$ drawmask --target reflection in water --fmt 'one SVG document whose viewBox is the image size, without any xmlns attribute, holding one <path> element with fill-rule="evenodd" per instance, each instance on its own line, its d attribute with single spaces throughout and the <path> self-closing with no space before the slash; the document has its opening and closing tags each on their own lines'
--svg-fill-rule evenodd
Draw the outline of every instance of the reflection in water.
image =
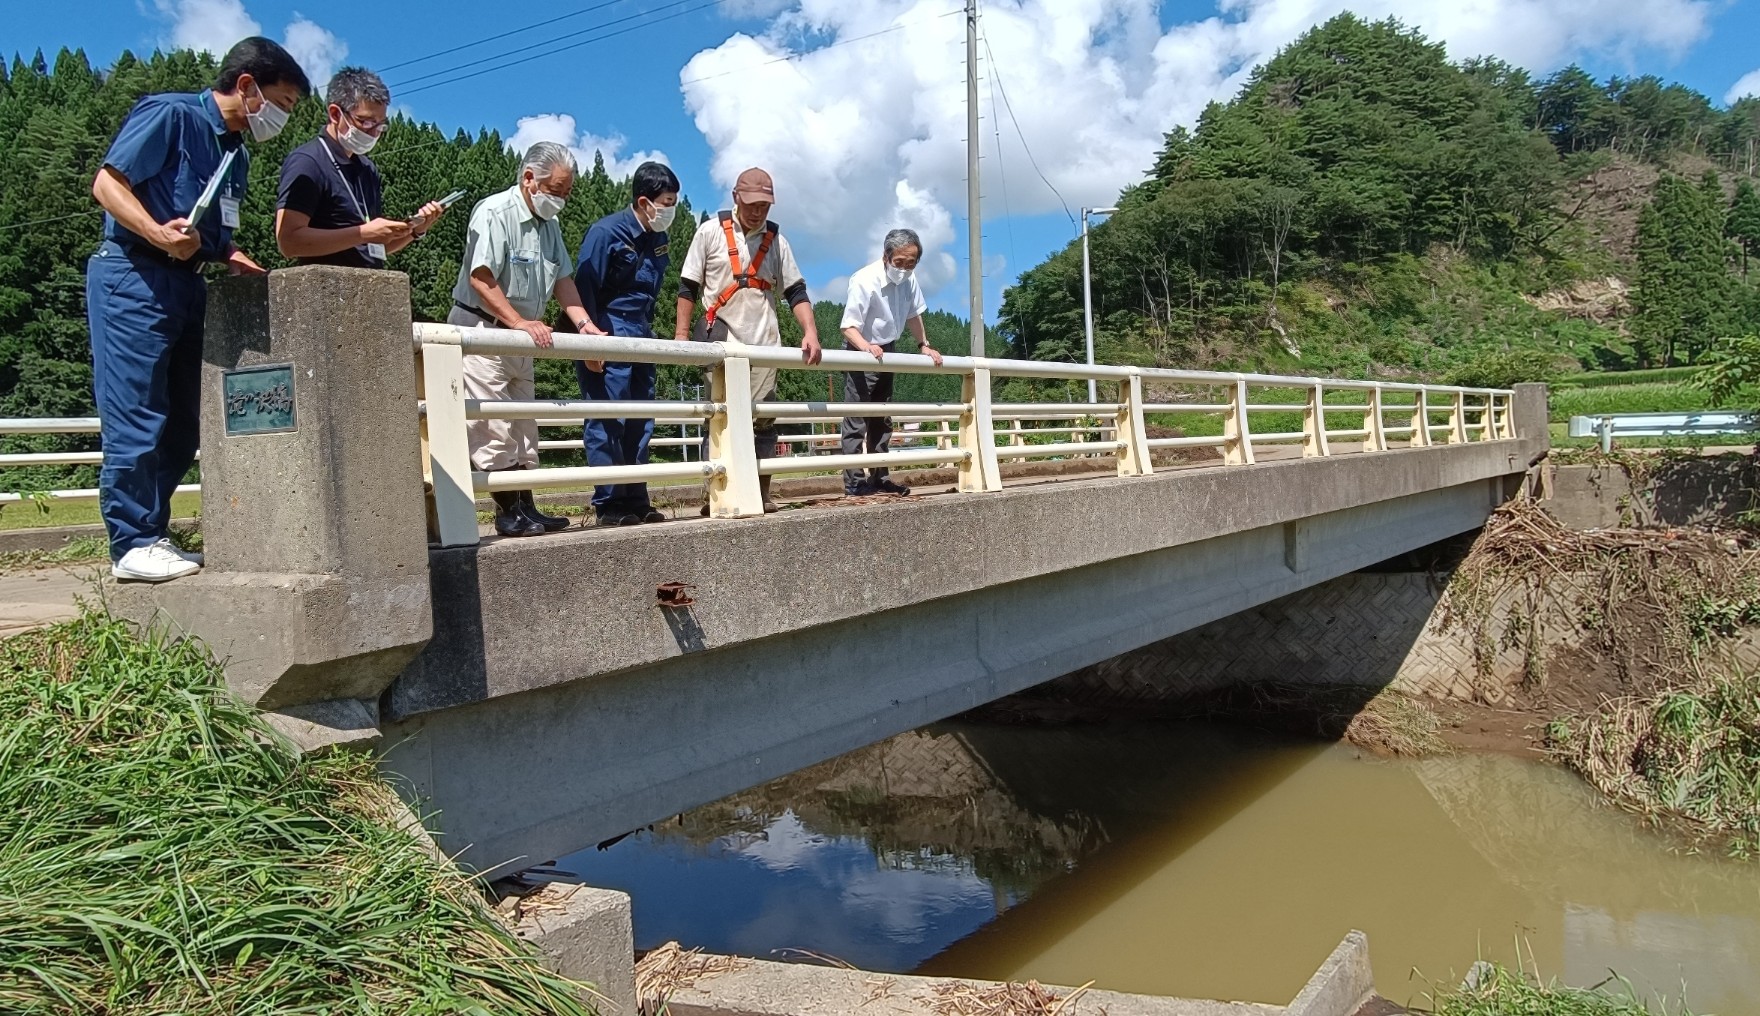
<svg viewBox="0 0 1760 1016">
<path fill-rule="evenodd" d="M 1451 983 L 1478 956 L 1511 962 L 1518 940 L 1546 975 L 1591 985 L 1616 970 L 1645 992 L 1677 996 L 1684 980 L 1697 1012 L 1760 1012 L 1760 868 L 1674 854 L 1561 770 L 1497 755 L 1402 762 L 1359 758 L 1354 751 L 1229 727 L 1158 722 L 1043 730 L 949 723 L 893 739 L 698 810 L 602 851 L 587 850 L 561 861 L 588 882 L 632 891 L 639 949 L 676 937 L 687 945 L 760 956 L 791 947 L 836 956 L 867 969 L 1097 985 L 1118 990 L 1287 1003 L 1347 929 L 1366 930 L 1381 992 L 1397 1001 L 1419 1000 L 1432 982 Z"/>
</svg>

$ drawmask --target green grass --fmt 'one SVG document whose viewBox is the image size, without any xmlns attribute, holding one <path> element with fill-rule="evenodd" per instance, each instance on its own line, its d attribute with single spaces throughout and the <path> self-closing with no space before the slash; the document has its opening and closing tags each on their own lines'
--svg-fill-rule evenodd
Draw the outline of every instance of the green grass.
<svg viewBox="0 0 1760 1016">
<path fill-rule="evenodd" d="M 547 972 L 485 910 L 480 894 L 464 876 L 391 824 L 399 806 L 368 755 L 344 752 L 303 760 L 222 689 L 216 667 L 196 642 L 143 642 L 121 623 L 93 615 L 0 642 L 0 925 L 0 1012 L 30 1016 L 83 1013 L 131 1016 L 154 1014 L 586 1014 L 575 984 Z"/>
<path fill-rule="evenodd" d="M 1555 383 L 1555 387 L 1601 388 L 1651 383 L 1686 383 L 1699 368 L 1690 366 L 1641 370 L 1586 372 L 1559 377 Z"/>
<path fill-rule="evenodd" d="M 1488 971 L 1475 986 L 1440 994 L 1432 1011 L 1439 1016 L 1668 1016 L 1670 1010 L 1659 1003 L 1653 1009 L 1638 999 L 1628 984 L 1615 980 L 1616 990 L 1608 990 L 1606 985 L 1588 989 L 1569 988 L 1552 983 L 1543 983 L 1503 967 L 1486 965 Z M 1685 1009 L 1676 1009 L 1673 1016 L 1687 1016 Z"/>
<path fill-rule="evenodd" d="M 1563 423 L 1573 416 L 1584 415 L 1591 416 L 1609 413 L 1656 412 L 1679 412 L 1712 409 L 1710 397 L 1703 391 L 1685 384 L 1660 382 L 1596 388 L 1556 389 L 1550 392 L 1550 420 Z"/>
<path fill-rule="evenodd" d="M 107 539 L 99 536 L 82 536 L 68 540 L 62 547 L 51 550 L 34 550 L 0 553 L 0 573 L 40 568 L 90 563 L 107 560 L 109 553 Z"/>
<path fill-rule="evenodd" d="M 0 531 L 8 530 L 57 527 L 101 523 L 97 500 L 51 500 L 46 505 L 46 512 L 29 502 L 10 503 L 0 510 Z M 195 493 L 173 495 L 172 514 L 174 518 L 190 518 L 198 515 L 200 510 L 200 495 Z"/>
<path fill-rule="evenodd" d="M 1547 729 L 1548 741 L 1563 760 L 1622 806 L 1670 826 L 1681 828 L 1698 840 L 1723 844 L 1731 853 L 1748 856 L 1760 853 L 1760 676 L 1745 674 L 1710 680 L 1701 688 L 1679 689 L 1651 696 L 1610 700 L 1586 717 L 1556 721 Z M 1760 602 L 1743 600 L 1683 604 L 1692 628 L 1709 632 L 1754 623 Z"/>
</svg>

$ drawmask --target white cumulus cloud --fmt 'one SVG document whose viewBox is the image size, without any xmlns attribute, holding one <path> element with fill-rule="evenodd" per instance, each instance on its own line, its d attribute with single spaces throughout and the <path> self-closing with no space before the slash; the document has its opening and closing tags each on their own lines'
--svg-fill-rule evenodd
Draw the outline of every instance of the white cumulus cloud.
<svg viewBox="0 0 1760 1016">
<path fill-rule="evenodd" d="M 173 47 L 204 51 L 220 56 L 242 38 L 261 34 L 262 26 L 247 13 L 241 0 L 155 0 L 155 5 L 162 18 L 171 22 L 165 41 Z"/>
<path fill-rule="evenodd" d="M 306 72 L 316 89 L 321 93 L 337 69 L 345 64 L 349 47 L 333 33 L 296 12 L 294 19 L 286 28 L 283 38 L 284 46 Z"/>
<path fill-rule="evenodd" d="M 209 52 L 218 58 L 242 38 L 264 34 L 262 24 L 249 14 L 242 0 L 154 0 L 154 8 L 167 26 L 161 42 L 167 46 Z M 349 47 L 333 33 L 296 12 L 279 40 L 299 63 L 320 93 L 334 72 L 346 59 Z"/>
<path fill-rule="evenodd" d="M 765 166 L 777 179 L 778 216 L 805 261 L 853 267 L 872 259 L 886 229 L 902 224 L 920 229 L 927 249 L 922 276 L 926 289 L 961 284 L 963 260 L 948 249 L 965 205 L 964 21 L 939 0 L 791 0 L 758 35 L 740 33 L 694 56 L 679 74 L 687 108 L 712 151 L 711 175 L 725 189 L 747 165 Z M 1193 123 L 1207 102 L 1231 98 L 1253 68 L 1308 29 L 1347 8 L 1343 0 L 1219 0 L 1212 16 L 1163 27 L 1160 0 L 994 0 L 984 8 L 980 90 L 986 216 L 1001 214 L 1004 181 L 1011 214 L 1036 214 L 1112 203 L 1121 188 L 1143 177 L 1168 128 Z M 1490 54 L 1542 73 L 1587 54 L 1619 59 L 1647 50 L 1678 56 L 1705 35 L 1715 0 L 1478 0 L 1460 5 L 1414 0 L 1355 0 L 1348 9 L 1370 20 L 1393 15 L 1445 44 L 1454 59 Z M 1062 201 L 1038 179 L 1041 172 L 1062 196 Z"/>
<path fill-rule="evenodd" d="M 642 162 L 651 161 L 670 164 L 666 155 L 659 151 L 637 151 L 624 155 L 627 139 L 619 135 L 607 137 L 579 129 L 575 117 L 569 114 L 550 113 L 519 118 L 515 132 L 508 141 L 509 147 L 518 153 L 541 141 L 550 141 L 564 144 L 572 150 L 583 171 L 590 170 L 596 153 L 603 157 L 607 173 L 615 179 L 630 175 Z"/>
<path fill-rule="evenodd" d="M 1745 97 L 1760 96 L 1760 69 L 1756 69 L 1742 76 L 1725 94 L 1724 99 L 1725 104 L 1732 104 Z"/>
</svg>

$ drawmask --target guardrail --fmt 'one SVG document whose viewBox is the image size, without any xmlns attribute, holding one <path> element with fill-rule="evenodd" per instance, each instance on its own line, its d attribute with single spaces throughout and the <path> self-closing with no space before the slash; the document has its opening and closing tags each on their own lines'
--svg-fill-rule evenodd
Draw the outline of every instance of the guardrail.
<svg viewBox="0 0 1760 1016">
<path fill-rule="evenodd" d="M 1709 411 L 1622 413 L 1593 416 L 1574 416 L 1569 419 L 1567 434 L 1572 438 L 1598 437 L 1603 452 L 1611 452 L 1615 438 L 1650 437 L 1698 437 L 1751 434 L 1760 429 L 1760 420 L 1751 412 Z"/>
<path fill-rule="evenodd" d="M 1165 448 L 1216 448 L 1227 464 L 1252 464 L 1256 445 L 1299 443 L 1304 456 L 1331 456 L 1334 440 L 1360 440 L 1364 451 L 1383 451 L 1402 436 L 1409 446 L 1514 438 L 1512 393 L 1508 390 L 949 356 L 938 366 L 925 355 L 891 354 L 880 361 L 865 353 L 827 349 L 818 365 L 806 365 L 797 349 L 726 342 L 708 343 L 556 333 L 551 347 L 538 348 L 523 331 L 420 323 L 413 325 L 425 458 L 435 535 L 444 547 L 477 543 L 476 498 L 494 491 L 700 478 L 714 518 L 761 516 L 759 476 L 860 468 L 953 465 L 962 493 L 1001 490 L 1001 460 L 1096 454 L 1112 458 L 1121 477 L 1150 474 L 1152 451 Z M 871 403 L 753 401 L 752 368 L 940 374 L 961 377 L 962 395 L 956 403 L 889 403 L 880 411 L 896 420 L 938 425 L 934 446 L 855 455 L 838 454 L 755 458 L 754 421 L 829 422 L 847 415 L 877 415 Z M 530 419 L 545 425 L 572 425 L 589 418 L 644 418 L 670 422 L 703 421 L 709 452 L 704 460 L 607 467 L 558 467 L 490 473 L 472 469 L 464 425 L 471 419 Z M 481 401 L 465 399 L 461 363 L 465 354 L 697 365 L 710 373 L 709 399 L 699 402 Z M 992 382 L 1001 378 L 1091 380 L 1116 384 L 1117 400 L 1094 404 L 992 402 Z M 1146 417 L 1217 413 L 1223 419 L 1221 435 L 1148 438 Z M 1065 437 L 1097 435 L 1099 439 L 1014 444 L 1022 420 L 1078 420 Z M 1150 403 L 1143 392 L 1147 382 L 1222 390 L 1222 401 Z M 1250 423 L 1254 414 L 1301 413 L 1302 429 L 1257 434 Z M 1301 402 L 1252 402 L 1249 391 L 1300 392 Z M 1362 427 L 1330 428 L 1327 414 L 1361 414 Z M 1329 392 L 1360 398 L 1358 403 L 1327 402 Z M 1007 444 L 997 444 L 998 420 L 1009 423 Z"/>
</svg>

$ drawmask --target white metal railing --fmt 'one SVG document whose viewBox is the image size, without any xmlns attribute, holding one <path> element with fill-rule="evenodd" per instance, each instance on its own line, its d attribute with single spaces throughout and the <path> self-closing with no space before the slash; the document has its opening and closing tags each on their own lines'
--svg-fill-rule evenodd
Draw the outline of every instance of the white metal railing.
<svg viewBox="0 0 1760 1016">
<path fill-rule="evenodd" d="M 101 432 L 98 418 L 0 418 L 0 437 L 23 435 L 68 434 L 93 434 Z M 0 453 L 0 469 L 36 466 L 80 465 L 101 465 L 103 457 L 101 451 L 69 451 L 65 452 L 38 452 Z M 49 489 L 41 492 L 56 500 L 96 500 L 100 494 L 98 488 Z M 19 503 L 37 493 L 0 492 L 0 506 Z M 176 493 L 200 492 L 200 484 L 187 484 L 176 487 Z"/>
<path fill-rule="evenodd" d="M 1603 452 L 1611 452 L 1615 438 L 1652 437 L 1688 438 L 1751 434 L 1760 429 L 1760 421 L 1752 411 L 1705 410 L 1682 412 L 1651 412 L 1602 414 L 1597 416 L 1574 416 L 1569 419 L 1567 433 L 1571 438 L 1598 437 Z"/>
<path fill-rule="evenodd" d="M 890 354 L 882 360 L 854 351 L 827 350 L 817 365 L 807 365 L 793 348 L 556 333 L 551 347 L 539 348 L 521 331 L 416 323 L 414 331 L 426 472 L 440 543 L 449 547 L 477 543 L 476 497 L 485 492 L 678 479 L 703 479 L 712 516 L 729 519 L 762 515 L 759 476 L 856 468 L 953 465 L 961 492 L 999 491 L 1001 460 L 1082 455 L 1111 459 L 1119 476 L 1149 475 L 1155 449 L 1214 447 L 1228 464 L 1252 464 L 1256 445 L 1300 444 L 1303 456 L 1331 456 L 1335 440 L 1359 442 L 1363 451 L 1387 451 L 1396 439 L 1412 447 L 1514 438 L 1513 395 L 1509 390 L 948 356 L 939 367 L 924 355 Z M 753 401 L 750 378 L 754 368 L 832 371 L 855 370 L 952 375 L 963 379 L 959 402 L 885 405 L 881 412 L 899 422 L 935 424 L 931 445 L 878 453 L 755 457 L 754 420 L 820 425 L 881 408 L 870 403 Z M 578 426 L 584 418 L 647 418 L 666 425 L 702 424 L 709 448 L 705 460 L 610 467 L 561 467 L 488 474 L 471 468 L 465 425 L 470 419 L 526 419 L 544 426 Z M 465 354 L 698 365 L 710 372 L 709 399 L 697 402 L 477 401 L 464 398 L 462 359 Z M 992 381 L 1003 378 L 1090 380 L 1116 385 L 1116 400 L 1096 404 L 992 402 Z M 1221 435 L 1149 438 L 1147 418 L 1219 414 Z M 1147 383 L 1222 390 L 1221 401 L 1150 403 L 1143 392 Z M 1301 430 L 1257 432 L 1251 419 L 1270 413 L 1301 413 Z M 1275 395 L 1297 392 L 1300 402 L 1252 402 L 1249 393 L 1268 389 Z M 1327 415 L 1362 416 L 1360 427 L 1333 428 Z M 834 435 L 784 435 L 790 443 L 826 444 Z M 1030 444 L 1034 436 L 1061 436 L 1070 440 Z M 574 441 L 553 441 L 539 447 L 574 448 Z M 1025 422 L 1055 422 L 1064 426 L 1027 428 Z M 677 448 L 690 438 L 658 438 Z M 1330 392 L 1362 401 L 1327 401 Z"/>
</svg>

